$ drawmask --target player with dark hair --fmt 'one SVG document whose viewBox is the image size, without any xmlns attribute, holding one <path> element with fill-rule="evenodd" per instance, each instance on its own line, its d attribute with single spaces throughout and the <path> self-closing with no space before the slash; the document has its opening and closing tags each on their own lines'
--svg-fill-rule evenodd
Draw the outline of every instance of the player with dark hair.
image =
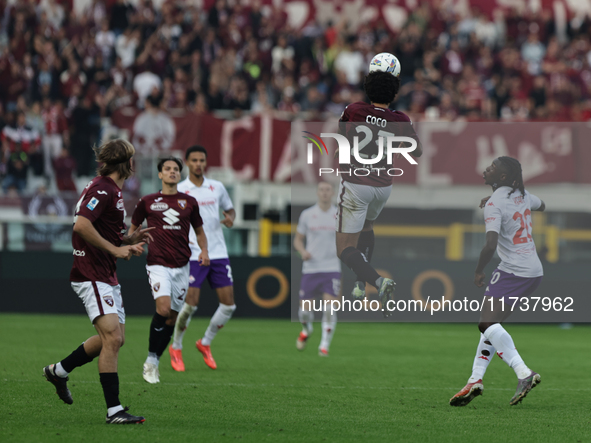
<svg viewBox="0 0 591 443">
<path fill-rule="evenodd" d="M 178 316 L 174 332 L 174 339 L 169 349 L 173 369 L 177 371 L 185 371 L 182 355 L 182 342 L 184 334 L 192 316 L 196 312 L 200 294 L 200 289 L 207 278 L 210 287 L 216 291 L 219 301 L 219 306 L 213 316 L 203 337 L 196 342 L 196 347 L 203 356 L 205 364 L 215 370 L 217 365 L 211 353 L 210 345 L 218 332 L 231 318 L 236 308 L 234 300 L 232 271 L 221 225 L 231 228 L 236 215 L 228 193 L 222 183 L 205 177 L 204 172 L 207 166 L 207 150 L 201 146 L 193 146 L 186 149 L 185 162 L 189 169 L 189 177 L 179 184 L 179 191 L 192 196 L 197 200 L 203 220 L 203 225 L 209 244 L 210 266 L 198 266 L 196 260 L 200 252 L 192 232 L 189 243 L 192 252 L 191 257 L 189 288 L 185 302 Z M 220 221 L 220 206 L 224 218 Z"/>
<path fill-rule="evenodd" d="M 149 247 L 146 267 L 156 309 L 150 327 L 148 356 L 143 366 L 143 377 L 149 383 L 159 383 L 159 360 L 170 341 L 178 313 L 181 309 L 189 286 L 189 260 L 191 253 L 189 246 L 189 236 L 192 226 L 196 233 L 196 240 L 200 247 L 200 253 L 198 257 L 199 265 L 209 266 L 208 244 L 197 202 L 192 196 L 178 192 L 177 185 L 181 178 L 182 160 L 174 157 L 160 159 L 158 166 L 158 176 L 162 181 L 162 191 L 148 195 L 139 200 L 132 217 L 130 232 L 134 232 L 146 220 L 149 227 L 156 229 L 155 241 Z"/>
<path fill-rule="evenodd" d="M 137 231 L 124 235 L 126 227 L 124 221 L 125 212 L 121 189 L 125 181 L 132 173 L 132 158 L 136 150 L 128 141 L 118 139 L 110 141 L 95 149 L 97 160 L 100 164 L 97 175 L 85 188 L 76 206 L 72 239 L 74 261 L 70 276 L 71 286 L 82 300 L 90 319 L 98 334 L 89 338 L 65 359 L 43 369 L 43 376 L 56 387 L 58 396 L 67 404 L 72 404 L 73 400 L 67 385 L 68 375 L 76 368 L 92 361 L 95 357 L 99 356 L 98 367 L 100 379 L 107 405 L 106 423 L 111 424 L 143 423 L 144 417 L 134 416 L 121 406 L 119 399 L 119 380 L 117 370 L 119 348 L 124 344 L 125 328 L 125 313 L 116 273 L 116 262 L 118 258 L 129 260 L 132 255 L 142 255 L 144 243 L 153 240 L 147 229 Z"/>
<path fill-rule="evenodd" d="M 481 333 L 473 366 L 472 374 L 465 387 L 450 400 L 451 406 L 465 406 L 483 391 L 482 379 L 489 364 L 495 353 L 515 371 L 518 379 L 518 386 L 515 394 L 510 401 L 510 405 L 518 404 L 541 380 L 540 375 L 530 370 L 526 365 L 515 347 L 512 337 L 501 325 L 509 316 L 516 301 L 529 296 L 536 290 L 542 280 L 543 269 L 537 253 L 532 234 L 531 211 L 545 211 L 544 202 L 524 189 L 521 166 L 516 159 L 508 157 L 499 157 L 482 173 L 486 184 L 493 188 L 493 196 L 482 199 L 480 207 L 484 209 L 484 216 L 486 227 L 486 243 L 481 252 L 475 274 L 474 283 L 479 287 L 484 286 L 484 269 L 492 258 L 496 250 L 502 261 L 493 272 L 485 293 L 485 299 L 478 327 Z"/>
<path fill-rule="evenodd" d="M 365 282 L 377 288 L 378 296 L 384 308 L 388 300 L 392 299 L 395 285 L 393 280 L 381 277 L 370 263 L 372 257 L 375 241 L 373 225 L 383 208 L 391 193 L 393 177 L 383 172 L 387 168 L 386 155 L 381 160 L 369 169 L 368 174 L 356 175 L 352 172 L 357 168 L 366 170 L 367 166 L 352 159 L 350 174 L 343 174 L 338 193 L 337 230 L 336 237 L 337 253 L 342 262 L 354 271 L 357 276 L 352 295 L 359 299 L 365 296 Z M 393 102 L 400 87 L 399 73 L 400 67 L 398 60 L 392 54 L 382 53 L 375 56 L 370 65 L 370 72 L 365 78 L 364 85 L 365 91 L 371 103 L 357 102 L 347 106 L 340 119 L 340 132 L 351 140 L 362 132 L 371 134 L 373 141 L 392 135 L 394 129 L 397 135 L 404 135 L 414 138 L 417 142 L 417 148 L 410 154 L 415 157 L 422 156 L 422 147 L 407 115 L 401 112 L 390 110 L 389 106 Z M 363 149 L 363 154 L 367 159 L 378 155 L 378 143 L 368 143 Z M 384 310 L 384 316 L 389 316 L 389 312 Z"/>
</svg>

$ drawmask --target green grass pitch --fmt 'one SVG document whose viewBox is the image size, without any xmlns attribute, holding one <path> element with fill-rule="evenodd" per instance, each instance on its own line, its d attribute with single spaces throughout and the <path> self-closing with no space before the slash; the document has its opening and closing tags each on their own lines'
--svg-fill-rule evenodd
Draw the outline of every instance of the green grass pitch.
<svg viewBox="0 0 591 443">
<path fill-rule="evenodd" d="M 215 372 L 206 367 L 194 346 L 209 321 L 197 315 L 187 332 L 184 353 L 187 372 L 177 374 L 171 369 L 167 351 L 162 358 L 160 385 L 149 385 L 142 380 L 142 365 L 146 356 L 149 317 L 128 317 L 126 343 L 120 352 L 121 403 L 131 406 L 132 413 L 146 416 L 145 425 L 107 426 L 103 420 L 106 412 L 95 361 L 71 373 L 69 385 L 75 401 L 71 406 L 62 403 L 42 374 L 42 367 L 64 357 L 94 331 L 86 317 L 2 314 L 0 318 L 0 442 L 172 442 L 279 441 L 302 442 L 384 441 L 429 442 L 591 442 L 589 327 L 580 325 L 565 331 L 554 325 L 507 325 L 526 363 L 542 375 L 542 384 L 534 389 L 520 405 L 511 408 L 508 403 L 516 388 L 516 377 L 503 361 L 495 357 L 484 380 L 484 395 L 463 408 L 450 408 L 447 400 L 464 385 L 469 375 L 479 335 L 475 325 L 425 324 L 367 324 L 339 323 L 328 359 L 317 357 L 320 323 L 303 353 L 294 348 L 300 325 L 284 320 L 231 320 L 215 339 L 212 350 L 219 367 Z"/>
</svg>

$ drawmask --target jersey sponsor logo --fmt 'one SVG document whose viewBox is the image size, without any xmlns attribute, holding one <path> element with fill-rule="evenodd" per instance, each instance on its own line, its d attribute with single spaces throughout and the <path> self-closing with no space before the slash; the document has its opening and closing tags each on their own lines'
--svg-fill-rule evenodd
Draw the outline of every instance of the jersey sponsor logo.
<svg viewBox="0 0 591 443">
<path fill-rule="evenodd" d="M 198 205 L 201 206 L 205 206 L 217 204 L 215 200 L 200 200 L 202 201 L 198 201 Z"/>
<path fill-rule="evenodd" d="M 163 212 L 164 217 L 164 221 L 170 225 L 174 225 L 180 221 L 181 220 L 177 217 L 181 214 L 175 210 L 171 208 Z"/>
<path fill-rule="evenodd" d="M 485 223 L 489 223 L 497 219 L 494 217 L 489 217 L 485 219 Z"/>
<path fill-rule="evenodd" d="M 103 297 L 103 301 L 104 299 L 105 303 L 111 307 L 115 306 L 114 305 L 114 301 L 112 296 L 108 295 L 104 296 Z"/>
<path fill-rule="evenodd" d="M 187 205 L 187 200 L 178 200 L 178 204 L 181 209 L 185 209 Z"/>
<path fill-rule="evenodd" d="M 108 193 L 105 191 L 99 191 L 101 190 L 97 191 L 97 194 L 107 195 Z"/>
<path fill-rule="evenodd" d="M 77 250 L 76 251 L 74 248 L 73 253 L 74 256 L 83 257 L 85 256 L 85 251 Z"/>
<path fill-rule="evenodd" d="M 158 292 L 160 288 L 160 283 L 155 283 L 153 286 L 153 288 L 154 292 Z"/>
<path fill-rule="evenodd" d="M 153 203 L 150 207 L 151 210 L 154 211 L 164 211 L 168 209 L 169 208 L 168 204 L 164 203 Z"/>
<path fill-rule="evenodd" d="M 123 211 L 124 209 L 124 201 L 123 199 L 119 199 L 116 205 L 117 209 Z"/>
<path fill-rule="evenodd" d="M 93 197 L 89 202 L 86 207 L 92 211 L 93 211 L 97 205 L 98 205 L 99 201 L 97 198 Z"/>
</svg>

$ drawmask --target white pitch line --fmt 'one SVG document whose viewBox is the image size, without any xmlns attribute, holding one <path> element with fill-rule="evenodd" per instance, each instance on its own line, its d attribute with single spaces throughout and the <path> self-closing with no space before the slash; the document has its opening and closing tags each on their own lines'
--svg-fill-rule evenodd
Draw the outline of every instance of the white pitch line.
<svg viewBox="0 0 591 443">
<path fill-rule="evenodd" d="M 250 388 L 270 387 L 289 388 L 322 389 L 354 389 L 365 390 L 369 389 L 378 390 L 457 390 L 457 387 L 390 387 L 368 386 L 341 386 L 319 385 L 321 386 L 283 384 L 279 385 L 273 384 L 255 384 L 233 383 L 198 383 L 176 382 L 160 382 L 159 385 L 184 386 L 197 386 L 201 387 L 216 386 L 232 386 Z M 542 388 L 546 391 L 591 391 L 591 388 L 579 388 L 575 389 L 561 388 Z M 70 380 L 71 384 L 81 383 L 82 384 L 99 384 L 99 381 L 79 380 Z M 29 383 L 33 382 L 32 380 L 8 379 L 2 379 L 3 382 Z M 486 388 L 487 391 L 513 391 L 513 388 Z M 149 386 L 148 382 L 120 382 L 120 384 L 128 384 Z"/>
</svg>

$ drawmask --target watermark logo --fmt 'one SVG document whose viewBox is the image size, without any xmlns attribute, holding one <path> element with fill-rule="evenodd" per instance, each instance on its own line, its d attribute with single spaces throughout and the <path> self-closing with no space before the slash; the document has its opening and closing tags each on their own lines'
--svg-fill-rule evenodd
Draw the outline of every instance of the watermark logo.
<svg viewBox="0 0 591 443">
<path fill-rule="evenodd" d="M 325 153 L 325 151 L 328 156 L 328 150 L 325 143 L 323 142 L 321 138 L 316 135 L 312 133 L 307 131 L 303 131 L 303 132 L 312 136 L 313 138 L 304 135 L 303 138 L 307 139 L 313 143 L 317 146 L 321 154 L 321 155 Z M 309 142 L 308 145 L 308 164 L 311 164 L 312 162 L 311 154 L 312 146 Z M 325 150 L 323 152 L 322 146 Z M 320 144 L 322 144 L 321 148 Z"/>
<path fill-rule="evenodd" d="M 373 132 L 366 126 L 357 126 L 356 131 L 363 137 L 356 136 L 352 137 L 353 144 L 352 148 L 349 140 L 344 134 L 329 132 L 318 135 L 303 130 L 303 138 L 308 139 L 306 160 L 308 164 L 313 164 L 315 147 L 319 150 L 321 155 L 330 153 L 323 139 L 334 139 L 337 144 L 337 149 L 334 155 L 338 158 L 339 165 L 346 165 L 346 169 L 319 168 L 319 175 L 328 174 L 364 176 L 371 174 L 379 175 L 400 176 L 404 173 L 401 168 L 391 168 L 395 157 L 405 158 L 412 166 L 418 164 L 410 154 L 417 148 L 417 142 L 415 138 L 404 136 L 396 136 L 392 133 L 380 130 L 377 134 L 377 138 L 374 142 L 377 147 L 377 154 L 374 148 L 368 149 L 373 138 Z M 368 150 L 371 154 L 366 153 Z"/>
</svg>

